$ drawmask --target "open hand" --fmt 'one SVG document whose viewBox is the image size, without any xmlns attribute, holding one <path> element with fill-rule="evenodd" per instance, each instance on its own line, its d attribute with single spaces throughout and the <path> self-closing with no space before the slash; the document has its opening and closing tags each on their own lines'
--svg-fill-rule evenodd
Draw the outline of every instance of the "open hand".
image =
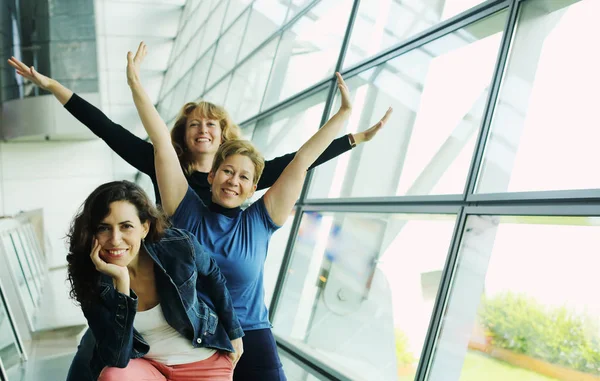
<svg viewBox="0 0 600 381">
<path fill-rule="evenodd" d="M 96 270 L 102 273 L 110 276 L 117 281 L 122 280 L 129 280 L 129 273 L 127 267 L 117 265 L 108 263 L 101 258 L 99 254 L 101 247 L 97 239 L 95 237 L 93 240 L 93 245 L 90 256 L 92 261 L 95 266 Z"/>
<path fill-rule="evenodd" d="M 147 46 L 143 41 L 139 45 L 135 57 L 130 50 L 127 54 L 127 79 L 129 87 L 140 82 L 139 74 L 139 70 L 142 63 L 147 53 Z"/>
<path fill-rule="evenodd" d="M 37 72 L 33 66 L 29 67 L 19 60 L 12 56 L 8 61 L 9 65 L 16 69 L 17 74 L 21 75 L 21 76 L 30 81 L 42 89 L 47 90 L 51 82 L 51 79 Z"/>
<path fill-rule="evenodd" d="M 337 81 L 337 85 L 341 95 L 341 103 L 340 110 L 350 111 L 352 108 L 352 104 L 350 98 L 350 92 L 347 86 L 340 73 L 336 72 Z"/>
<path fill-rule="evenodd" d="M 242 338 L 238 338 L 231 341 L 231 343 L 235 351 L 236 352 L 230 353 L 227 354 L 232 361 L 234 369 L 236 365 L 242 355 L 244 351 Z"/>
<path fill-rule="evenodd" d="M 366 130 L 353 135 L 355 140 L 356 144 L 361 144 L 359 143 L 370 141 L 381 129 L 387 122 L 389 118 L 393 111 L 392 107 L 389 107 L 384 116 L 377 123 Z"/>
</svg>

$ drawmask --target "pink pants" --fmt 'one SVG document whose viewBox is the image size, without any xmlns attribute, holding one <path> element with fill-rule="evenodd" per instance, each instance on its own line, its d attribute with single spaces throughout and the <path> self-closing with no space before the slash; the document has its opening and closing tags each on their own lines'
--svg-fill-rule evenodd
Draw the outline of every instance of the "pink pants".
<svg viewBox="0 0 600 381">
<path fill-rule="evenodd" d="M 209 358 L 202 361 L 186 364 L 168 366 L 152 360 L 141 358 L 131 360 L 126 368 L 104 367 L 97 381 L 209 381 L 232 381 L 233 367 L 232 362 L 226 354 L 218 352 Z"/>
</svg>

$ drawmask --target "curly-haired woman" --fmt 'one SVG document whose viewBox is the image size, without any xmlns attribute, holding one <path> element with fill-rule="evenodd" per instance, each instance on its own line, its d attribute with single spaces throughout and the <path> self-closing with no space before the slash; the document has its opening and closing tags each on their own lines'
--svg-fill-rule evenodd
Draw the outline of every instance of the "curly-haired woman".
<svg viewBox="0 0 600 381">
<path fill-rule="evenodd" d="M 101 185 L 89 195 L 73 221 L 69 233 L 68 275 L 71 286 L 71 295 L 80 305 L 96 340 L 90 365 L 93 376 L 105 381 L 122 380 L 231 380 L 234 366 L 243 351 L 242 340 L 243 332 L 234 310 L 224 278 L 215 262 L 190 233 L 182 230 L 169 228 L 165 216 L 157 209 L 139 186 L 127 181 L 116 181 Z"/>
</svg>

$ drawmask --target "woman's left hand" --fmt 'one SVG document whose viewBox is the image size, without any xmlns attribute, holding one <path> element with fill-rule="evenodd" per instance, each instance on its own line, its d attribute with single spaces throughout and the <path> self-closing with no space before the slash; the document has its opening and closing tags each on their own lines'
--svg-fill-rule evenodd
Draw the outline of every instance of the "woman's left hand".
<svg viewBox="0 0 600 381">
<path fill-rule="evenodd" d="M 142 62 L 145 57 L 147 52 L 147 46 L 143 41 L 139 45 L 135 57 L 130 50 L 127 54 L 127 77 L 128 85 L 131 86 L 140 82 L 139 70 Z"/>
<path fill-rule="evenodd" d="M 357 133 L 353 134 L 354 139 L 357 145 L 361 143 L 370 141 L 381 129 L 386 123 L 392 113 L 393 109 L 389 107 L 382 119 L 377 123 L 368 129 L 364 131 Z"/>
<path fill-rule="evenodd" d="M 235 352 L 227 354 L 232 361 L 234 369 L 236 365 L 242 355 L 244 351 L 242 338 L 238 338 L 231 341 L 231 343 L 233 347 Z"/>
<path fill-rule="evenodd" d="M 340 73 L 336 72 L 337 81 L 337 85 L 341 96 L 341 100 L 340 111 L 351 111 L 352 107 L 350 96 L 350 92 L 347 86 Z"/>
</svg>

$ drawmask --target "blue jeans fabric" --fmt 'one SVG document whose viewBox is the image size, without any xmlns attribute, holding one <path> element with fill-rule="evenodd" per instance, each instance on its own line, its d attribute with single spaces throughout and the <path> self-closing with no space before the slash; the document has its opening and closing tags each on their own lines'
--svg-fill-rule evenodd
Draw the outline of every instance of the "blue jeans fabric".
<svg viewBox="0 0 600 381">
<path fill-rule="evenodd" d="M 90 366 L 90 361 L 91 361 L 95 345 L 95 339 L 91 330 L 87 329 L 79 344 L 77 352 L 70 366 L 66 381 L 96 381 L 97 378 L 93 376 Z"/>
</svg>

